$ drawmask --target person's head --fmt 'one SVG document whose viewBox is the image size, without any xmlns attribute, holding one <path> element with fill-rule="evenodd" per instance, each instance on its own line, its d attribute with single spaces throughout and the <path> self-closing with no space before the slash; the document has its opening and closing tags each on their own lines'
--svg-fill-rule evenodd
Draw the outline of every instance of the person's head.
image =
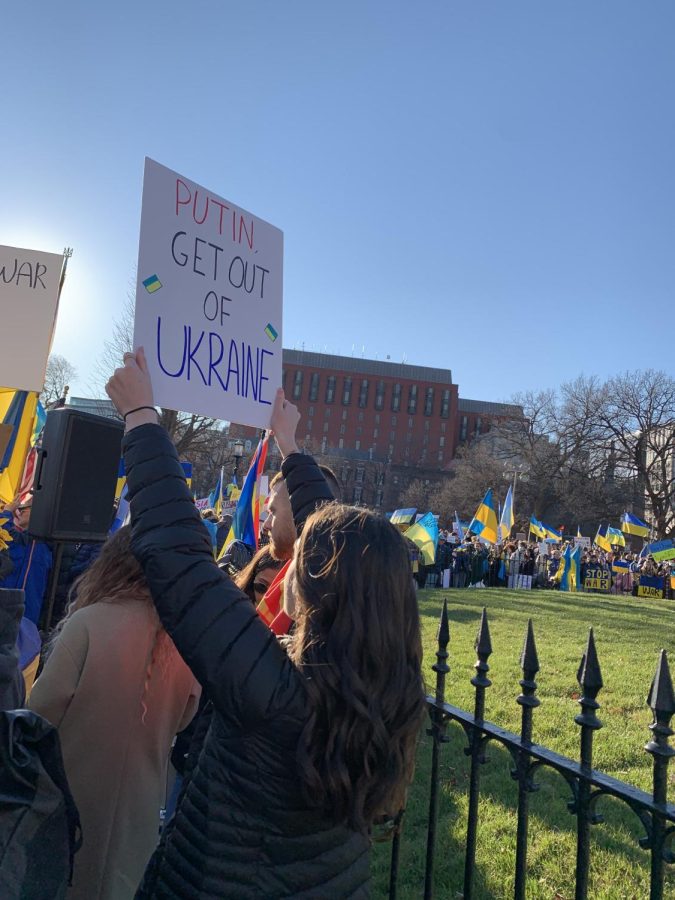
<svg viewBox="0 0 675 900">
<path fill-rule="evenodd" d="M 21 499 L 19 503 L 14 510 L 13 517 L 14 525 L 21 530 L 26 531 L 29 525 L 33 498 L 31 494 L 29 494 Z"/>
<path fill-rule="evenodd" d="M 235 578 L 236 583 L 247 595 L 252 602 L 256 605 L 260 602 L 283 563 L 279 560 L 273 559 L 269 547 L 263 547 L 258 550 L 249 563 Z"/>
<path fill-rule="evenodd" d="M 286 561 L 292 557 L 294 544 L 297 536 L 294 522 L 292 509 L 285 481 L 280 472 L 270 482 L 270 490 L 267 507 L 268 515 L 263 528 L 269 535 L 269 545 L 272 556 L 277 560 Z"/>
<path fill-rule="evenodd" d="M 396 813 L 404 804 L 405 793 L 412 776 L 416 741 L 424 710 L 419 617 L 405 538 L 387 520 L 368 511 L 331 503 L 316 511 L 306 522 L 284 585 L 295 594 L 296 629 L 288 653 L 305 677 L 312 710 L 299 742 L 298 763 L 306 795 L 321 803 L 336 821 L 347 821 L 354 827 L 365 830 L 379 815 Z"/>
</svg>

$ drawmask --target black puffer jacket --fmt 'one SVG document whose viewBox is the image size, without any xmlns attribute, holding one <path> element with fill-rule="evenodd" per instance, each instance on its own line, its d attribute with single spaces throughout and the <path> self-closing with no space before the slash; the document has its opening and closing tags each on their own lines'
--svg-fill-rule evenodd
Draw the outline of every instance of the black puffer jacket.
<svg viewBox="0 0 675 900">
<path fill-rule="evenodd" d="M 154 900 L 246 898 L 360 898 L 368 896 L 369 866 L 368 837 L 341 825 L 332 825 L 321 811 L 303 800 L 295 760 L 297 742 L 308 713 L 302 678 L 240 590 L 218 568 L 213 559 L 210 540 L 192 500 L 171 440 L 160 426 L 145 425 L 133 430 L 125 439 L 124 446 L 133 535 L 131 548 L 143 566 L 161 619 L 187 663 L 214 702 L 214 717 L 195 771 L 178 810 L 152 860 L 137 896 Z M 312 458 L 297 454 L 283 462 L 293 508 L 300 519 L 331 495 Z"/>
</svg>

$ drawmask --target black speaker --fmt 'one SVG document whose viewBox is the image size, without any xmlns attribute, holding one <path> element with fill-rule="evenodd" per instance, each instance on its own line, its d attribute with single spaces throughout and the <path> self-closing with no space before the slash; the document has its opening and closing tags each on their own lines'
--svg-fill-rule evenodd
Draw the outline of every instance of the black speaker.
<svg viewBox="0 0 675 900">
<path fill-rule="evenodd" d="M 66 407 L 48 412 L 37 463 L 33 489 L 33 503 L 28 531 L 34 537 L 49 541 L 92 542 L 105 541 L 111 525 L 124 427 L 121 422 Z"/>
</svg>

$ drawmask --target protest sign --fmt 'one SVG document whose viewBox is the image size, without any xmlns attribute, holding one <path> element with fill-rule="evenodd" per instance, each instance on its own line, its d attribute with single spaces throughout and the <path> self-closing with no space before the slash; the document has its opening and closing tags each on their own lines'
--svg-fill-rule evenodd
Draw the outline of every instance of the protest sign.
<svg viewBox="0 0 675 900">
<path fill-rule="evenodd" d="M 573 542 L 575 547 L 580 547 L 584 550 L 589 550 L 591 545 L 591 541 L 590 537 L 586 536 L 577 536 L 573 538 Z"/>
<path fill-rule="evenodd" d="M 664 595 L 665 580 L 661 577 L 657 577 L 640 575 L 638 583 L 637 594 L 640 597 L 645 597 L 662 599 Z"/>
<path fill-rule="evenodd" d="M 586 569 L 584 581 L 584 590 L 596 592 L 609 592 L 611 587 L 611 573 L 608 567 L 602 566 L 593 566 Z"/>
<path fill-rule="evenodd" d="M 145 347 L 157 405 L 262 428 L 268 427 L 275 392 L 282 382 L 282 284 L 283 238 L 282 231 L 152 160 L 146 158 L 144 178 L 136 296 L 134 344 Z"/>
<path fill-rule="evenodd" d="M 63 265 L 63 255 L 0 245 L 0 315 L 2 322 L 3 351 L 0 357 L 0 383 L 3 387 L 40 392 L 44 386 L 45 372 L 53 335 L 58 303 L 59 287 Z"/>
</svg>

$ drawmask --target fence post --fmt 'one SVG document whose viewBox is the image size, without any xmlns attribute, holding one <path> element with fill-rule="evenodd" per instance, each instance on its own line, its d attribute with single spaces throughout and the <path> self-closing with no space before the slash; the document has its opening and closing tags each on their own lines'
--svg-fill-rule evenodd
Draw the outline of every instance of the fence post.
<svg viewBox="0 0 675 900">
<path fill-rule="evenodd" d="M 675 753 L 675 748 L 668 745 L 668 740 L 675 733 L 670 726 L 670 721 L 675 712 L 675 696 L 665 650 L 661 650 L 656 672 L 650 688 L 647 703 L 653 713 L 653 721 L 649 727 L 652 733 L 652 739 L 645 745 L 645 750 L 653 755 L 653 798 L 655 803 L 665 806 L 667 799 L 667 776 L 669 760 Z M 650 837 L 651 861 L 650 900 L 663 900 L 664 864 L 667 857 L 670 862 L 675 861 L 675 855 L 667 853 L 665 846 L 666 820 L 664 816 L 654 812 L 652 816 L 652 825 Z"/>
<path fill-rule="evenodd" d="M 470 900 L 472 893 L 478 820 L 478 807 L 480 784 L 480 765 L 485 761 L 483 736 L 480 727 L 484 722 L 485 691 L 492 683 L 487 676 L 489 670 L 488 659 L 492 652 L 492 648 L 487 618 L 486 609 L 483 608 L 479 629 L 475 645 L 478 658 L 474 666 L 477 674 L 470 680 L 475 689 L 474 725 L 471 730 L 469 747 L 466 752 L 471 755 L 469 802 L 463 900 Z"/>
<path fill-rule="evenodd" d="M 526 883 L 529 815 L 529 793 L 535 789 L 529 776 L 530 756 L 524 749 L 519 751 L 516 769 L 511 773 L 518 781 L 517 837 L 514 897 L 518 900 L 524 900 Z M 522 707 L 521 720 L 521 741 L 524 746 L 530 745 L 532 738 L 532 720 L 533 710 L 540 705 L 540 701 L 535 695 L 537 684 L 535 677 L 539 670 L 539 664 L 534 635 L 532 620 L 529 620 L 520 662 L 524 677 L 519 681 L 522 691 L 516 701 Z"/>
<path fill-rule="evenodd" d="M 596 715 L 596 711 L 600 706 L 595 699 L 603 683 L 596 650 L 592 627 L 589 631 L 588 643 L 577 674 L 577 680 L 581 688 L 581 695 L 579 701 L 583 711 L 575 717 L 575 721 L 581 728 L 580 759 L 582 774 L 578 781 L 576 802 L 572 805 L 577 817 L 576 885 L 575 894 L 576 900 L 587 900 L 590 854 L 590 813 L 589 804 L 591 787 L 589 782 L 583 776 L 583 771 L 590 771 L 592 767 L 593 736 L 595 731 L 601 728 L 602 724 Z"/>
<path fill-rule="evenodd" d="M 436 674 L 435 704 L 431 713 L 432 726 L 427 732 L 432 738 L 432 755 L 431 778 L 424 893 L 425 900 L 431 900 L 433 893 L 434 861 L 438 811 L 439 775 L 439 753 L 441 744 L 447 742 L 446 732 L 446 722 L 442 707 L 445 700 L 445 678 L 449 671 L 447 663 L 448 656 L 447 647 L 450 637 L 446 597 L 444 600 L 437 638 L 438 646 L 436 653 L 437 661 L 432 667 Z"/>
</svg>

